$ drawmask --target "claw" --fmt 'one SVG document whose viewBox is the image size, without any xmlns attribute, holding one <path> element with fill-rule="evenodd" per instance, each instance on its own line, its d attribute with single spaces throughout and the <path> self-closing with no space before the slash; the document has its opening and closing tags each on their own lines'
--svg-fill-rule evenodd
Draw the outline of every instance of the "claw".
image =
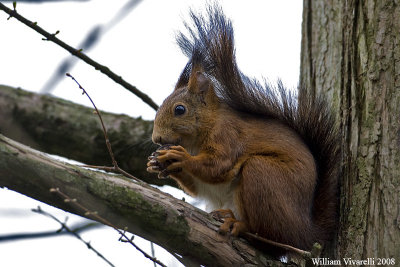
<svg viewBox="0 0 400 267">
<path fill-rule="evenodd" d="M 234 215 L 231 209 L 218 209 L 216 210 L 215 210 L 210 213 L 213 218 L 219 221 L 223 221 L 223 223 L 220 227 L 218 231 L 219 233 L 224 235 L 229 233 L 229 234 L 233 236 L 237 236 L 241 233 L 246 232 L 248 229 L 247 225 L 245 222 L 237 220 Z"/>
<path fill-rule="evenodd" d="M 157 158 L 155 157 L 157 156 L 153 155 L 155 153 L 153 151 L 153 154 L 152 154 L 148 157 L 149 162 L 150 160 L 154 160 Z"/>
<path fill-rule="evenodd" d="M 219 233 L 224 234 L 230 233 L 229 234 L 236 237 L 237 236 L 240 234 L 248 231 L 248 228 L 245 222 L 237 220 L 233 218 L 229 218 L 225 219 L 223 224 L 221 225 L 219 229 Z"/>
<path fill-rule="evenodd" d="M 165 169 L 161 171 L 160 171 L 158 175 L 159 180 L 160 179 L 163 179 L 168 178 L 169 172 Z"/>
<path fill-rule="evenodd" d="M 227 209 L 219 209 L 215 210 L 210 213 L 213 218 L 220 221 L 227 218 L 231 218 L 235 219 L 235 217 L 232 211 L 233 210 Z"/>
<path fill-rule="evenodd" d="M 150 166 L 146 168 L 147 172 L 153 173 L 157 173 L 161 171 L 159 170 L 161 170 L 159 166 Z"/>
</svg>

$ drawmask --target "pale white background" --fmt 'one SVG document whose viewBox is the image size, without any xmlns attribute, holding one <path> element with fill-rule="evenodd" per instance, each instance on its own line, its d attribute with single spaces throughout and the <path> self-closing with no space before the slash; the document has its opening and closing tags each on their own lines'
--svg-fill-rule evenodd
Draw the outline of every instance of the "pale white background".
<svg viewBox="0 0 400 267">
<path fill-rule="evenodd" d="M 147 94 L 158 104 L 170 93 L 186 61 L 174 41 L 175 31 L 183 29 L 182 20 L 186 18 L 190 6 L 197 10 L 204 8 L 206 1 L 184 0 L 144 0 L 125 18 L 119 24 L 107 31 L 98 44 L 88 52 L 89 56 L 108 67 Z M 248 75 L 260 78 L 264 77 L 271 81 L 281 78 L 288 87 L 294 88 L 298 84 L 300 53 L 302 0 L 286 0 L 274 1 L 260 0 L 244 1 L 226 0 L 219 1 L 227 16 L 231 18 L 235 29 L 236 47 L 238 64 L 242 71 Z M 42 41 L 40 35 L 13 19 L 7 20 L 8 15 L 0 10 L 0 84 L 8 85 L 38 92 L 44 85 L 63 59 L 70 57 L 67 52 L 53 43 Z M 72 46 L 78 46 L 94 25 L 109 23 L 127 0 L 94 0 L 87 2 L 71 2 L 36 4 L 17 4 L 17 11 L 50 32 L 60 31 L 58 37 Z M 71 237 L 52 238 L 0 243 L 0 266 L 109 266 L 77 240 Z M 93 68 L 79 61 L 70 71 L 88 91 L 100 109 L 150 119 L 154 118 L 155 112 L 140 100 Z M 0 189 L 0 235 L 12 233 L 35 232 L 59 228 L 58 224 L 45 217 L 33 213 L 29 210 L 39 205 L 45 210 L 52 212 L 61 219 L 69 216 L 69 223 L 80 221 L 79 217 L 70 215 L 6 189 Z M 115 266 L 153 266 L 152 262 L 146 259 L 133 248 L 118 241 L 118 233 L 104 228 L 87 232 L 82 236 L 109 259 Z M 64 78 L 53 91 L 54 95 L 89 106 L 89 101 L 84 97 L 70 79 Z M 169 266 L 178 266 L 179 263 L 160 248 L 156 248 L 156 256 Z M 150 244 L 135 237 L 135 241 L 150 254 Z M 178 190 L 169 189 L 174 194 L 180 197 Z M 11 8 L 11 2 L 5 3 Z"/>
</svg>

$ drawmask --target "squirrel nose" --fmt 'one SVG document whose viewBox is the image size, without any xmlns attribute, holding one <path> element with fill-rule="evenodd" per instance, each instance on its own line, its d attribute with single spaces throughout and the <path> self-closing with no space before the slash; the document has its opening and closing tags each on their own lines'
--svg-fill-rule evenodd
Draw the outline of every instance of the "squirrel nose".
<svg viewBox="0 0 400 267">
<path fill-rule="evenodd" d="M 160 144 L 162 144 L 162 140 L 161 136 L 158 135 L 156 136 L 153 135 L 152 138 L 153 143 L 158 144 L 162 145 Z"/>
</svg>

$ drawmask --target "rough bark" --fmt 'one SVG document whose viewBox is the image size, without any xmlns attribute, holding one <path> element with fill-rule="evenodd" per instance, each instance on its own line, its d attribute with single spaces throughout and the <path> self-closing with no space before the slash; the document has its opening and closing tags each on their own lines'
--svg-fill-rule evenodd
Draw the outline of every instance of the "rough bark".
<svg viewBox="0 0 400 267">
<path fill-rule="evenodd" d="M 73 204 L 67 203 L 58 195 L 50 192 L 50 188 L 58 188 L 70 197 L 74 198 L 88 209 L 94 211 L 120 229 L 127 227 L 128 231 L 141 236 L 162 246 L 174 255 L 179 254 L 182 258 L 176 257 L 186 265 L 191 266 L 205 265 L 210 266 L 237 266 L 246 264 L 264 266 L 284 266 L 278 261 L 274 261 L 267 258 L 242 239 L 219 235 L 217 231 L 219 224 L 206 213 L 186 203 L 160 191 L 144 183 L 136 183 L 124 177 L 89 170 L 54 160 L 46 155 L 0 135 L 0 185 L 73 213 L 90 218 L 92 217 Z"/>
<path fill-rule="evenodd" d="M 301 71 L 301 84 L 316 93 L 327 95 L 336 110 L 341 129 L 343 162 L 343 174 L 341 178 L 340 226 L 335 258 L 350 257 L 354 259 L 367 259 L 368 257 L 393 258 L 400 261 L 400 93 L 400 1 L 322 1 L 304 0 L 302 35 Z"/>
<path fill-rule="evenodd" d="M 0 133 L 22 143 L 44 152 L 61 156 L 91 165 L 110 166 L 111 162 L 105 143 L 104 137 L 98 117 L 93 113 L 93 109 L 64 100 L 46 95 L 42 95 L 5 86 L 0 86 Z M 121 168 L 149 183 L 160 185 L 167 184 L 177 186 L 173 180 L 161 180 L 146 172 L 146 163 L 148 155 L 156 149 L 150 140 L 153 122 L 144 120 L 140 118 L 135 119 L 125 115 L 119 115 L 105 112 L 101 112 L 116 159 Z"/>
</svg>

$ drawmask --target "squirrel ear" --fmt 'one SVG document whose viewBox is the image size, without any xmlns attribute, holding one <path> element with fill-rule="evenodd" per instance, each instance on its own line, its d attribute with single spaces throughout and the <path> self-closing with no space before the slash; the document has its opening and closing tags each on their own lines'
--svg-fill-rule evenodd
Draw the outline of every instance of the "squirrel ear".
<svg viewBox="0 0 400 267">
<path fill-rule="evenodd" d="M 196 72 L 196 73 L 191 75 L 188 85 L 188 89 L 194 93 L 202 94 L 207 93 L 208 90 L 211 84 L 211 81 L 205 76 L 203 72 L 197 71 Z"/>
</svg>

